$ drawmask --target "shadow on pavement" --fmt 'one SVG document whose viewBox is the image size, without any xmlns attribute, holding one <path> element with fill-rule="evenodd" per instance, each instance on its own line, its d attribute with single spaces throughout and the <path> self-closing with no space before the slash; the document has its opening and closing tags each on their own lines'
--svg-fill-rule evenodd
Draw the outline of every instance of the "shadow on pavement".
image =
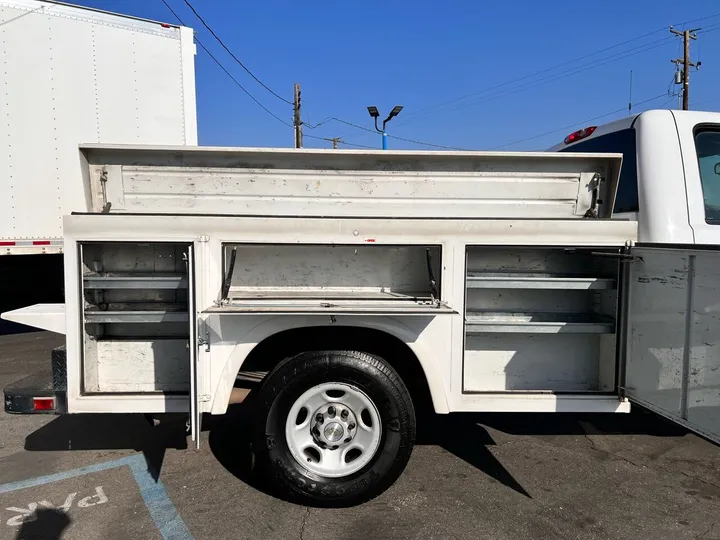
<svg viewBox="0 0 720 540">
<path fill-rule="evenodd" d="M 686 430 L 642 409 L 630 414 L 578 414 L 562 413 L 462 414 L 438 415 L 424 413 L 418 416 L 418 436 L 415 445 L 437 445 L 511 489 L 526 497 L 532 497 L 491 452 L 489 448 L 496 444 L 488 429 L 519 436 L 555 436 L 639 434 L 662 437 L 679 437 L 688 434 Z M 261 476 L 256 474 L 250 440 L 251 434 L 250 409 L 241 405 L 231 407 L 225 416 L 209 419 L 204 426 L 210 430 L 210 448 L 216 458 L 231 474 L 259 491 L 276 496 Z"/>
<path fill-rule="evenodd" d="M 187 449 L 187 440 L 184 427 L 185 417 L 181 415 L 165 415 L 157 425 L 153 425 L 141 414 L 74 414 L 60 416 L 26 437 L 24 449 L 28 451 L 108 450 L 129 450 L 142 451 L 148 465 L 148 469 L 156 481 L 159 477 L 166 450 L 170 448 L 177 449 Z"/>
<path fill-rule="evenodd" d="M 71 519 L 66 513 L 56 509 L 46 508 L 37 509 L 33 515 L 27 518 L 33 521 L 27 521 L 22 524 L 14 540 L 60 540 L 64 531 L 71 524 Z"/>
</svg>

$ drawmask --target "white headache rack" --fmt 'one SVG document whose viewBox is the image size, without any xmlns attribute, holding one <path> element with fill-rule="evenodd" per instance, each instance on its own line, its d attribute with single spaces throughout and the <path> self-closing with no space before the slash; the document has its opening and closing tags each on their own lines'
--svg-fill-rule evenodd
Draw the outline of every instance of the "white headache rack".
<svg viewBox="0 0 720 540">
<path fill-rule="evenodd" d="M 221 215 L 471 218 L 556 218 L 611 217 L 622 156 L 615 154 L 370 151 L 138 146 L 106 145 L 85 145 L 80 148 L 88 167 L 87 186 L 93 212 L 118 213 L 208 214 Z"/>
</svg>

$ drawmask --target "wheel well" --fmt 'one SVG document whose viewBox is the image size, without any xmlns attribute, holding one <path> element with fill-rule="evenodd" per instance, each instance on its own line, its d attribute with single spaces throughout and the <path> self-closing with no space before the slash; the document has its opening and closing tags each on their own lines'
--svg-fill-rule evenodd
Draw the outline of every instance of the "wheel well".
<svg viewBox="0 0 720 540">
<path fill-rule="evenodd" d="M 401 340 L 383 331 L 370 328 L 348 327 L 323 327 L 298 328 L 282 331 L 267 338 L 256 346 L 242 364 L 241 371 L 271 371 L 281 360 L 302 352 L 326 350 L 354 350 L 377 355 L 387 362 L 399 375 L 409 391 L 415 407 L 418 412 L 434 411 L 426 376 L 418 359 L 412 350 Z"/>
</svg>

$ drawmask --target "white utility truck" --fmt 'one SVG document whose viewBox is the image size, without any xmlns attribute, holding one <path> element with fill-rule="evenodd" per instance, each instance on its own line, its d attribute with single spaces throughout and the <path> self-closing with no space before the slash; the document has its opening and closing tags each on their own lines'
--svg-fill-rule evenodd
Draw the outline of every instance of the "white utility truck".
<svg viewBox="0 0 720 540">
<path fill-rule="evenodd" d="M 0 55 L 3 67 L 0 71 L 0 86 L 4 90 L 0 114 L 0 231 L 0 309 L 23 306 L 28 296 L 37 301 L 62 301 L 62 217 L 73 211 L 88 210 L 78 154 L 80 142 L 197 145 L 194 64 L 195 48 L 192 29 L 49 1 L 31 0 L 0 0 Z"/>
<path fill-rule="evenodd" d="M 620 154 L 350 151 L 86 145 L 79 152 L 91 210 L 64 217 L 66 305 L 37 305 L 3 314 L 3 318 L 66 334 L 66 361 L 61 350 L 54 354 L 55 385 L 47 392 L 33 394 L 29 384 L 5 388 L 6 411 L 24 413 L 43 408 L 59 412 L 189 413 L 191 438 L 199 445 L 202 413 L 223 414 L 238 378 L 256 376 L 262 380 L 254 393 L 254 453 L 273 481 L 299 499 L 338 505 L 361 501 L 379 493 L 396 479 L 408 461 L 415 434 L 416 411 L 426 396 L 436 412 L 628 412 L 633 401 L 716 440 L 719 432 L 720 255 L 714 245 L 637 243 L 637 221 L 611 218 L 622 160 Z M 719 133 L 702 118 L 685 153 L 684 167 L 700 182 L 697 163 L 710 159 Z M 640 192 L 651 191 L 653 179 L 642 177 Z"/>
</svg>

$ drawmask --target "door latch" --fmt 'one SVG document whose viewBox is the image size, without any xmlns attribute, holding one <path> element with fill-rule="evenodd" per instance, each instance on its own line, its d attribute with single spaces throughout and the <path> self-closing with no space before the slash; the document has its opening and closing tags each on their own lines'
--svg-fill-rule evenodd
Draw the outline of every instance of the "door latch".
<svg viewBox="0 0 720 540">
<path fill-rule="evenodd" d="M 206 336 L 204 337 L 198 337 L 198 345 L 201 346 L 205 346 L 205 352 L 210 352 L 210 345 L 209 332 L 206 331 L 204 335 Z"/>
</svg>

